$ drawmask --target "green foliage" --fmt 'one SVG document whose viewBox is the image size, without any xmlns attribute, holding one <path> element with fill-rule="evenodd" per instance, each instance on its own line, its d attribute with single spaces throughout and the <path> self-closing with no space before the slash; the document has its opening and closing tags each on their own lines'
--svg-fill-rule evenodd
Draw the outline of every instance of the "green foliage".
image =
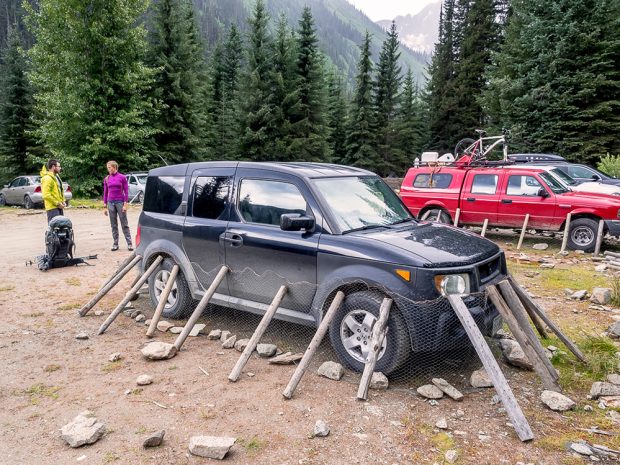
<svg viewBox="0 0 620 465">
<path fill-rule="evenodd" d="M 399 98 L 400 104 L 394 124 L 396 134 L 393 146 L 394 156 L 398 163 L 396 171 L 403 174 L 412 163 L 423 151 L 427 144 L 428 134 L 427 124 L 428 120 L 427 114 L 426 101 L 418 90 L 414 88 L 413 77 L 411 70 L 409 70 L 405 78 L 403 88 Z"/>
<path fill-rule="evenodd" d="M 337 163 L 344 159 L 346 152 L 346 138 L 347 120 L 348 104 L 344 94 L 342 78 L 333 70 L 327 75 L 328 91 L 327 115 L 326 115 L 329 134 L 327 140 L 329 146 L 329 150 L 332 155 L 332 160 Z"/>
<path fill-rule="evenodd" d="M 599 170 L 611 176 L 618 178 L 620 178 L 620 156 L 617 155 L 613 156 L 609 154 L 604 155 L 601 159 L 597 166 L 598 170 Z"/>
</svg>

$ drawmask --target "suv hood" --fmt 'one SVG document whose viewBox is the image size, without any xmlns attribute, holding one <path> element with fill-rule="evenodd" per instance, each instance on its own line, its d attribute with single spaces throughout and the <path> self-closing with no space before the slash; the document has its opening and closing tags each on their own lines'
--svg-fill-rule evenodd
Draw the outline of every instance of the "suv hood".
<svg viewBox="0 0 620 465">
<path fill-rule="evenodd" d="M 439 268 L 471 265 L 493 256 L 500 251 L 499 247 L 492 242 L 475 234 L 448 225 L 426 222 L 422 222 L 412 227 L 396 230 L 371 231 L 364 234 L 367 239 L 371 239 L 416 255 L 425 261 L 423 267 L 428 268 Z"/>
</svg>

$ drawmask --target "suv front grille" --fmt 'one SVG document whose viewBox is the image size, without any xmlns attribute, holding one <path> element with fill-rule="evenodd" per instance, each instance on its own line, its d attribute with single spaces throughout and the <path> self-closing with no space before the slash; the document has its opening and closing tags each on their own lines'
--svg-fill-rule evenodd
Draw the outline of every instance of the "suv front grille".
<svg viewBox="0 0 620 465">
<path fill-rule="evenodd" d="M 492 280 L 496 276 L 500 273 L 501 269 L 501 255 L 499 255 L 482 264 L 477 267 L 480 281 L 480 284 L 484 284 Z"/>
</svg>

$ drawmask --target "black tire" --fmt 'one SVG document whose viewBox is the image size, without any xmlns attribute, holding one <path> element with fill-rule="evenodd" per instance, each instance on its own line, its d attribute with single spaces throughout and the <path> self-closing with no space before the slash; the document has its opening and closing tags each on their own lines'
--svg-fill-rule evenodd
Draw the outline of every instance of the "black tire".
<svg viewBox="0 0 620 465">
<path fill-rule="evenodd" d="M 170 294 L 168 299 L 171 303 L 165 306 L 162 313 L 162 317 L 173 319 L 181 319 L 186 318 L 191 314 L 194 304 L 187 282 L 182 272 L 179 269 L 175 282 L 175 284 Z M 172 259 L 166 258 L 148 280 L 149 290 L 149 295 L 154 307 L 156 307 L 168 277 L 175 263 Z"/>
<path fill-rule="evenodd" d="M 582 250 L 586 252 L 592 252 L 595 248 L 598 231 L 598 222 L 588 218 L 579 218 L 571 221 L 567 244 L 571 250 Z"/>
<path fill-rule="evenodd" d="M 476 142 L 476 140 L 469 138 L 465 138 L 463 139 L 462 139 L 456 144 L 454 154 L 455 160 L 457 160 L 463 156 L 466 155 L 473 155 L 470 153 L 466 153 L 466 149 Z"/>
<path fill-rule="evenodd" d="M 71 201 L 69 200 L 65 200 L 65 204 L 67 208 L 69 206 Z"/>
<path fill-rule="evenodd" d="M 347 295 L 339 309 L 336 313 L 329 329 L 331 343 L 343 365 L 357 372 L 362 372 L 364 368 L 364 355 L 361 348 L 370 348 L 371 326 L 379 316 L 379 309 L 384 297 L 380 292 L 362 291 Z M 393 304 L 387 324 L 388 330 L 375 369 L 387 375 L 395 371 L 406 362 L 411 352 L 411 343 L 404 319 Z M 345 347 L 345 341 L 353 342 L 355 346 L 347 344 L 349 348 Z M 359 336 L 355 336 L 356 328 Z"/>
<path fill-rule="evenodd" d="M 0 194 L 0 206 L 5 206 L 7 205 L 5 196 L 2 194 Z"/>
<path fill-rule="evenodd" d="M 426 210 L 423 215 L 420 216 L 420 220 L 425 215 L 427 215 L 424 221 L 437 222 L 447 224 L 451 224 L 452 222 L 451 218 L 448 212 L 440 208 L 433 208 L 435 209 Z"/>
<path fill-rule="evenodd" d="M 29 195 L 25 195 L 23 204 L 24 208 L 29 210 L 34 208 L 35 206 L 34 202 L 32 200 Z"/>
<path fill-rule="evenodd" d="M 137 196 L 136 199 L 137 203 L 141 204 L 143 203 L 143 199 L 144 193 L 141 191 L 140 191 Z"/>
</svg>

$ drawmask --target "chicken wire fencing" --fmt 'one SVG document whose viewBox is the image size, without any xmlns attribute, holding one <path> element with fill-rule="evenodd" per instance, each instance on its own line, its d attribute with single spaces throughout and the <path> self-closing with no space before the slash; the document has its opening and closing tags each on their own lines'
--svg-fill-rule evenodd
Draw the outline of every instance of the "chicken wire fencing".
<svg viewBox="0 0 620 465">
<path fill-rule="evenodd" d="M 304 353 L 338 289 L 343 290 L 345 297 L 335 315 L 310 367 L 315 370 L 325 361 L 336 361 L 352 372 L 361 373 L 370 350 L 372 329 L 379 316 L 379 310 L 384 297 L 389 296 L 393 300 L 387 324 L 387 332 L 380 351 L 375 371 L 381 371 L 389 377 L 391 382 L 405 384 L 427 382 L 433 377 L 440 377 L 458 385 L 464 385 L 471 373 L 482 365 L 463 327 L 447 299 L 442 296 L 433 300 L 417 301 L 394 293 L 384 287 L 359 281 L 331 283 L 330 288 L 335 290 L 324 295 L 324 291 L 315 284 L 305 281 L 292 282 L 272 271 L 259 273 L 247 268 L 242 271 L 229 271 L 210 301 L 199 322 L 206 324 L 206 332 L 214 329 L 227 330 L 239 340 L 251 337 L 281 286 L 286 286 L 287 291 L 274 318 L 259 342 L 275 344 L 280 352 Z M 494 351 L 496 346 L 492 337 L 501 327 L 502 321 L 484 292 L 466 295 L 462 299 Z M 192 264 L 198 280 L 206 290 L 220 269 L 205 271 L 196 262 Z"/>
</svg>

